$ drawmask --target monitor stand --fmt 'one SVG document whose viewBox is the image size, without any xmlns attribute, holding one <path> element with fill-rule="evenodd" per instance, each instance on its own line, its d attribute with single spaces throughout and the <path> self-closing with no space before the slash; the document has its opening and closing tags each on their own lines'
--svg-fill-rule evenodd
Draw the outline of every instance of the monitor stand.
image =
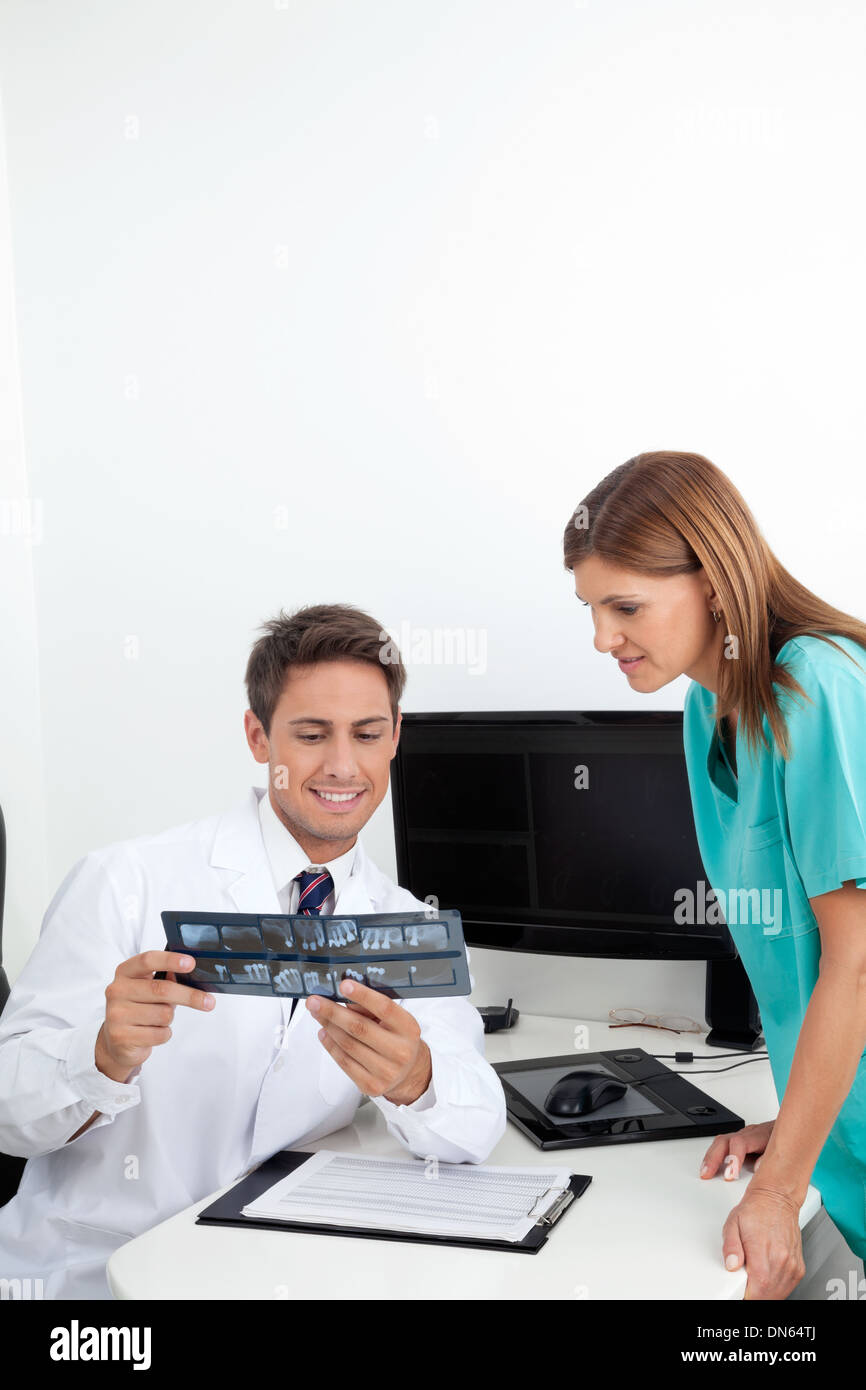
<svg viewBox="0 0 866 1390">
<path fill-rule="evenodd" d="M 707 962 L 705 1007 L 706 1019 L 710 1030 L 706 1039 L 707 1046 L 747 1050 L 754 1050 L 763 1039 L 758 1004 L 739 956 L 731 960 L 711 960 Z"/>
</svg>

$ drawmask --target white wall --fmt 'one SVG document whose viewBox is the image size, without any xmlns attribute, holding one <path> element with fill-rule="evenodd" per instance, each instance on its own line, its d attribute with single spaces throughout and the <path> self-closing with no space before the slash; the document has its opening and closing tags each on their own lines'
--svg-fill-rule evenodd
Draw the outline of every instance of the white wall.
<svg viewBox="0 0 866 1390">
<path fill-rule="evenodd" d="M 819 3 L 567 0 L 306 0 L 65 4 L 7 0 L 0 17 L 0 81 L 5 111 L 27 472 L 14 486 L 42 500 L 44 536 L 34 547 L 35 612 L 28 598 L 27 555 L 4 599 L 19 715 L 4 727 L 4 807 L 18 846 L 11 860 L 7 952 L 13 976 L 33 944 L 48 895 L 86 849 L 228 806 L 261 776 L 242 738 L 243 667 L 258 624 L 281 606 L 336 600 L 358 603 L 391 627 L 464 627 L 487 635 L 486 670 L 411 663 L 405 709 L 681 707 L 686 681 L 642 698 L 592 645 L 590 621 L 560 564 L 560 535 L 572 506 L 611 468 L 640 450 L 668 447 L 705 452 L 740 486 L 782 561 L 823 597 L 863 617 L 864 266 L 862 152 L 866 104 L 860 68 L 866 16 Z M 613 1003 L 702 1010 L 703 967 L 552 961 L 474 953 L 484 995 L 512 986 L 522 1007 L 603 1015 Z M 394 871 L 389 806 L 382 805 L 365 838 L 385 870 Z M 47 878 L 29 863 L 43 851 L 32 788 L 42 783 Z"/>
<path fill-rule="evenodd" d="M 0 663 L 0 798 L 6 827 L 8 870 L 5 895 L 4 970 L 13 981 L 33 944 L 49 883 L 46 860 L 45 793 L 39 675 L 40 655 L 33 558 L 43 539 L 41 500 L 29 495 L 22 426 L 3 114 L 0 100 L 0 612 L 2 616 L 2 659 Z"/>
</svg>

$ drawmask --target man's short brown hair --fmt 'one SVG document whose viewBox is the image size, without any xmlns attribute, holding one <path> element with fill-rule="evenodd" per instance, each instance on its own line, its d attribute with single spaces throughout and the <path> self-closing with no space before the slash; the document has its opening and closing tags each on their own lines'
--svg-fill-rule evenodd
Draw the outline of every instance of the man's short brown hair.
<svg viewBox="0 0 866 1390">
<path fill-rule="evenodd" d="M 392 718 L 396 726 L 398 707 L 406 682 L 406 672 L 398 651 L 388 632 L 370 615 L 345 603 L 302 607 L 291 614 L 280 611 L 278 616 L 261 624 L 263 633 L 251 650 L 245 676 L 249 707 L 259 720 L 268 736 L 274 711 L 285 685 L 286 675 L 290 668 L 343 659 L 367 661 L 382 671 L 388 685 Z"/>
</svg>

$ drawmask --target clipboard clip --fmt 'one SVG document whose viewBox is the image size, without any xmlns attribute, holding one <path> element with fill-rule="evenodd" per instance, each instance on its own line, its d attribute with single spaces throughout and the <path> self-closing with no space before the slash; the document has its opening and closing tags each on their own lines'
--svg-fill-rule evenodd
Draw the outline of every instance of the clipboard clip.
<svg viewBox="0 0 866 1390">
<path fill-rule="evenodd" d="M 526 1215 L 531 1216 L 537 1215 L 536 1210 L 553 1191 L 557 1191 L 557 1195 L 548 1207 L 539 1214 L 535 1224 L 539 1226 L 553 1226 L 574 1199 L 574 1193 L 570 1187 L 560 1190 L 549 1188 L 540 1196 Z"/>
</svg>

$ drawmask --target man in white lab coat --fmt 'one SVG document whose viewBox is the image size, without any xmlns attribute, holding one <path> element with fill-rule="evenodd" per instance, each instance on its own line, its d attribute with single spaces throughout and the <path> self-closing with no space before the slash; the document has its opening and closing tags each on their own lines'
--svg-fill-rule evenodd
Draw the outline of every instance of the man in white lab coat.
<svg viewBox="0 0 866 1390">
<path fill-rule="evenodd" d="M 35 1279 L 44 1298 L 111 1298 L 105 1263 L 117 1246 L 237 1178 L 281 1148 L 297 1148 L 349 1125 L 364 1094 L 379 1108 L 392 1135 L 417 1157 L 482 1163 L 505 1131 L 505 1101 L 499 1078 L 484 1058 L 481 1017 L 466 998 L 397 1001 L 357 984 L 352 1005 L 324 998 L 293 1001 L 234 995 L 207 996 L 183 984 L 182 957 L 166 951 L 161 910 L 293 913 L 314 869 L 322 880 L 310 899 L 323 914 L 416 911 L 426 905 L 388 879 L 368 858 L 357 835 L 385 795 L 398 738 L 405 671 L 391 641 L 371 617 L 345 605 L 321 605 L 267 622 L 248 660 L 245 733 L 256 761 L 268 764 L 268 783 L 228 812 L 90 852 L 71 869 L 49 906 L 35 950 L 17 979 L 0 1021 L 0 1151 L 29 1158 L 17 1195 L 0 1212 L 0 1279 Z"/>
</svg>

